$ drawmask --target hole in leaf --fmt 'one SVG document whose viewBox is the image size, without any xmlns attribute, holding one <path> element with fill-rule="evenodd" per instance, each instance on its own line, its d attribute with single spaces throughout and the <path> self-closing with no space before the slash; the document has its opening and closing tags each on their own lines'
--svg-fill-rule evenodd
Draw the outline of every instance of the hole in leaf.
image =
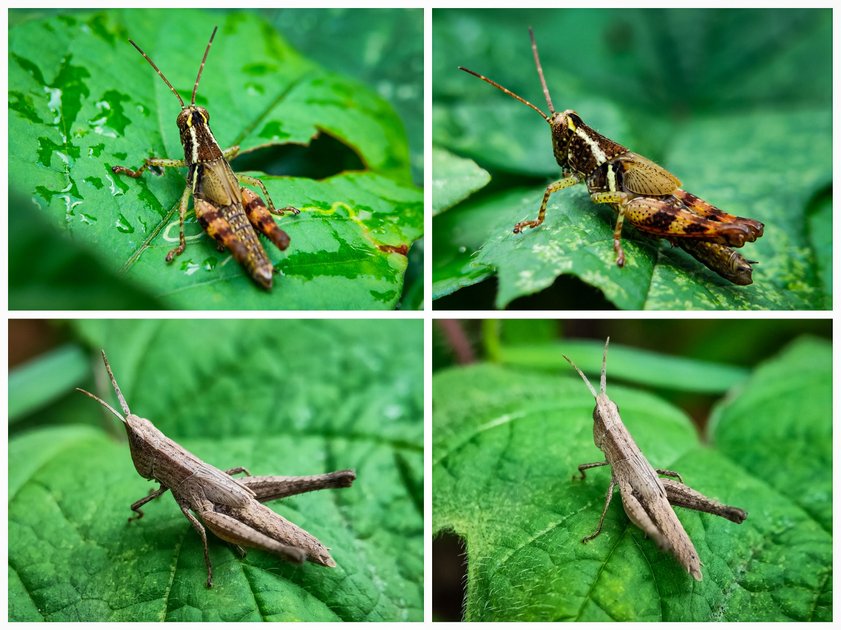
<svg viewBox="0 0 841 630">
<path fill-rule="evenodd" d="M 239 156 L 232 161 L 232 166 L 236 172 L 249 171 L 256 171 L 272 175 L 297 176 L 320 180 L 347 171 L 356 171 L 365 170 L 365 165 L 357 153 L 350 147 L 333 136 L 322 131 L 307 145 L 289 144 L 264 147 Z"/>
<path fill-rule="evenodd" d="M 465 592 L 467 565 L 467 557 L 464 540 L 452 532 L 443 532 L 433 540 L 433 587 L 432 600 L 433 616 L 436 621 L 462 621 Z"/>
</svg>

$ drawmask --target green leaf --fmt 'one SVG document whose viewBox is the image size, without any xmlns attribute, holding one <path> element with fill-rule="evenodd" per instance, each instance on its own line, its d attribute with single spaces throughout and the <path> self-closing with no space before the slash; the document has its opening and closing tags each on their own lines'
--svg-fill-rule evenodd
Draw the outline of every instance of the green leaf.
<svg viewBox="0 0 841 630">
<path fill-rule="evenodd" d="M 469 200 L 466 202 L 433 218 L 433 252 L 432 275 L 433 283 L 432 294 L 434 299 L 452 294 L 462 287 L 469 286 L 493 275 L 494 268 L 477 262 L 475 253 L 485 240 L 491 236 L 498 221 L 497 208 L 481 201 Z"/>
<path fill-rule="evenodd" d="M 135 473 L 125 439 L 112 439 L 120 429 L 116 420 L 91 401 L 85 413 L 100 418 L 107 430 L 76 426 L 45 428 L 14 437 L 9 443 L 9 615 L 14 621 L 291 620 L 422 620 L 423 548 L 423 376 L 422 327 L 418 321 L 172 320 L 84 321 L 74 324 L 94 348 L 104 347 L 132 411 L 153 421 L 165 434 L 216 467 L 247 466 L 253 474 L 300 475 L 354 467 L 358 476 L 352 488 L 311 493 L 269 503 L 270 508 L 314 534 L 330 548 L 338 567 L 294 566 L 253 548 L 243 560 L 215 537 L 208 536 L 215 586 L 208 591 L 200 539 L 170 497 L 164 496 L 146 506 L 144 519 L 128 524 L 129 504 L 145 495 L 153 485 Z M 101 386 L 93 390 L 110 402 L 114 399 L 98 359 L 93 357 Z"/>
<path fill-rule="evenodd" d="M 370 86 L 375 86 L 378 93 L 392 104 L 400 115 L 408 137 L 414 182 L 423 182 L 423 18 L 421 9 L 355 8 L 334 7 L 330 9 L 269 9 L 262 12 L 295 48 L 306 50 L 311 59 L 340 73 L 352 76 Z"/>
<path fill-rule="evenodd" d="M 490 181 L 490 175 L 473 161 L 460 158 L 446 150 L 433 148 L 432 158 L 433 162 L 433 216 L 459 203 L 484 186 Z"/>
<path fill-rule="evenodd" d="M 89 371 L 86 358 L 77 346 L 68 344 L 60 347 L 12 370 L 9 374 L 9 391 L 14 391 L 15 395 L 10 401 L 9 410 L 9 422 L 12 423 L 50 403 L 74 386 L 79 384 Z"/>
<path fill-rule="evenodd" d="M 445 11 L 436 13 L 434 142 L 491 170 L 493 192 L 448 210 L 446 228 L 472 230 L 477 216 L 493 217 L 480 242 L 455 258 L 456 242 L 435 248 L 436 298 L 495 275 L 498 281 L 497 308 L 548 288 L 562 275 L 570 275 L 599 290 L 620 309 L 825 309 L 831 307 L 827 236 L 831 230 L 831 67 L 826 63 L 831 45 L 831 14 L 825 11 L 591 11 L 562 12 L 528 11 L 483 12 Z M 544 70 L 558 110 L 574 107 L 595 130 L 657 161 L 681 178 L 685 189 L 731 213 L 764 221 L 766 235 L 740 250 L 746 258 L 758 260 L 751 287 L 731 285 L 678 248 L 641 234 L 626 223 L 623 238 L 627 264 L 617 270 L 611 240 L 616 215 L 608 206 L 591 204 L 583 185 L 551 196 L 544 225 L 519 235 L 510 233 L 515 222 L 536 217 L 548 178 L 560 179 L 560 170 L 552 158 L 550 129 L 532 111 L 482 82 L 454 70 L 460 63 L 489 76 L 539 106 L 542 101 L 525 28 L 535 22 Z M 661 46 L 677 32 L 692 34 L 680 46 Z M 545 33 L 562 32 L 568 35 L 553 42 Z M 746 39 L 747 29 L 758 35 Z"/>
<path fill-rule="evenodd" d="M 407 144 L 401 123 L 387 102 L 352 80 L 325 71 L 295 52 L 269 25 L 250 14 L 191 11 L 114 11 L 23 20 L 10 30 L 10 176 L 16 187 L 51 224 L 88 249 L 106 266 L 173 308 L 393 309 L 400 297 L 408 247 L 422 234 L 422 194 L 411 182 Z M 303 213 L 278 220 L 293 242 L 285 254 L 266 246 L 280 276 L 272 293 L 260 290 L 226 252 L 220 254 L 192 217 L 186 228 L 189 248 L 170 266 L 163 259 L 178 240 L 177 207 L 184 185 L 184 169 L 169 169 L 161 178 L 149 173 L 137 180 L 113 174 L 110 167 L 120 164 L 136 168 L 149 155 L 179 158 L 183 153 L 175 123 L 179 105 L 167 86 L 126 42 L 129 37 L 143 46 L 184 98 L 189 99 L 203 44 L 216 23 L 220 28 L 199 87 L 197 103 L 209 109 L 215 134 L 224 147 L 239 144 L 247 157 L 249 168 L 264 168 L 266 150 L 303 145 L 332 147 L 324 179 L 278 176 L 271 163 L 260 176 L 278 207 L 295 204 Z M 23 205 L 14 212 L 31 212 Z M 278 169 L 285 174 L 287 159 Z"/>
<path fill-rule="evenodd" d="M 442 371 L 433 376 L 433 532 L 452 531 L 466 540 L 468 574 L 465 620 L 476 621 L 576 620 L 587 621 L 785 621 L 830 620 L 832 616 L 832 421 L 832 353 L 829 343 L 807 339 L 798 342 L 756 369 L 751 378 L 732 389 L 716 411 L 712 446 L 702 446 L 687 416 L 680 410 L 644 392 L 608 384 L 609 395 L 620 407 L 623 420 L 652 465 L 680 471 L 685 482 L 704 494 L 745 509 L 750 516 L 741 526 L 707 514 L 680 509 L 676 512 L 704 562 L 704 581 L 696 582 L 673 560 L 631 524 L 615 498 L 608 510 L 601 535 L 586 546 L 580 542 L 597 524 L 610 474 L 605 468 L 591 471 L 584 482 L 571 480 L 578 464 L 604 459 L 592 440 L 592 398 L 574 372 L 567 378 L 523 373 L 512 368 L 484 365 Z"/>
</svg>

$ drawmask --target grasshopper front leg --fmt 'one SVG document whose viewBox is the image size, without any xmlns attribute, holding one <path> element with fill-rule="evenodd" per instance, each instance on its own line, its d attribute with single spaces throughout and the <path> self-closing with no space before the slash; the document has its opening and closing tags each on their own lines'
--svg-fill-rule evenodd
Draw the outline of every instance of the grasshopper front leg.
<svg viewBox="0 0 841 630">
<path fill-rule="evenodd" d="M 617 483 L 615 478 L 611 478 L 610 484 L 606 495 L 605 502 L 597 527 L 593 533 L 584 537 L 581 542 L 586 544 L 586 543 L 595 538 L 600 534 L 605 516 L 609 506 L 612 500 L 614 489 Z M 624 494 L 623 499 L 624 501 Z"/>
<path fill-rule="evenodd" d="M 146 169 L 153 168 L 178 168 L 187 166 L 186 160 L 182 160 L 163 158 L 151 157 L 145 159 L 143 164 L 136 171 L 124 166 L 115 165 L 111 167 L 112 172 L 126 175 L 133 178 L 139 178 Z"/>
<path fill-rule="evenodd" d="M 547 185 L 539 210 L 538 216 L 536 220 L 526 221 L 521 221 L 514 226 L 513 231 L 516 234 L 522 232 L 523 229 L 536 227 L 542 224 L 545 218 L 546 206 L 551 195 L 556 192 L 574 185 L 581 180 L 575 175 L 571 175 Z"/>
<path fill-rule="evenodd" d="M 598 462 L 582 464 L 578 466 L 579 474 L 578 478 L 583 481 L 586 477 L 585 470 L 593 468 L 605 466 L 610 465 L 608 461 L 601 461 L 603 462 Z M 573 479 L 577 478 L 574 474 Z"/>
<path fill-rule="evenodd" d="M 129 523 L 133 520 L 138 520 L 144 516 L 143 512 L 140 508 L 147 503 L 159 497 L 169 489 L 162 485 L 158 489 L 152 491 L 147 496 L 137 501 L 131 505 L 131 510 L 137 513 L 133 516 L 128 518 Z"/>
</svg>

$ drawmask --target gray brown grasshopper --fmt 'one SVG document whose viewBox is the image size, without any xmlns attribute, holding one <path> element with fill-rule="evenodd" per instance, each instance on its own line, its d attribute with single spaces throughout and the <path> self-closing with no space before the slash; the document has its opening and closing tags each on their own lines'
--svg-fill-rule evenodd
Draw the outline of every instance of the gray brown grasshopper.
<svg viewBox="0 0 841 630">
<path fill-rule="evenodd" d="M 97 401 L 123 422 L 128 436 L 132 459 L 137 471 L 142 477 L 160 482 L 160 488 L 132 504 L 131 508 L 136 514 L 129 521 L 143 517 L 142 506 L 170 490 L 183 513 L 201 537 L 207 570 L 207 586 L 212 587 L 212 569 L 204 525 L 218 537 L 236 546 L 242 553 L 242 547 L 253 547 L 273 553 L 290 562 L 299 563 L 308 561 L 330 567 L 336 564 L 326 547 L 312 535 L 264 506 L 262 502 L 321 489 L 350 487 L 356 476 L 353 470 L 343 470 L 319 475 L 295 477 L 273 476 L 249 476 L 236 480 L 231 475 L 241 473 L 250 474 L 245 468 L 239 467 L 223 471 L 203 461 L 167 437 L 148 420 L 131 413 L 114 377 L 106 356 L 103 350 L 102 358 L 124 415 L 90 392 L 78 390 Z"/>
<path fill-rule="evenodd" d="M 661 166 L 600 134 L 586 124 L 574 110 L 555 111 L 544 76 L 533 32 L 529 29 L 533 55 L 550 114 L 546 114 L 536 106 L 490 79 L 464 67 L 460 69 L 486 82 L 539 113 L 550 126 L 554 156 L 563 173 L 563 179 L 547 185 L 536 220 L 521 221 L 513 227 L 514 234 L 543 224 L 549 198 L 553 193 L 582 182 L 587 186 L 592 202 L 610 204 L 618 214 L 613 236 L 613 245 L 618 266 L 624 266 L 625 257 L 621 242 L 623 224 L 625 219 L 639 230 L 680 245 L 695 258 L 723 277 L 737 284 L 751 284 L 752 262 L 730 249 L 754 241 L 763 235 L 764 225 L 758 221 L 729 214 L 682 189 L 680 180 Z M 697 243 L 715 244 L 714 249 Z M 684 248 L 684 240 L 692 244 Z"/>
<path fill-rule="evenodd" d="M 683 484 L 680 475 L 673 471 L 653 468 L 637 446 L 621 419 L 617 405 L 606 395 L 606 362 L 609 338 L 605 342 L 601 375 L 600 392 L 596 392 L 586 377 L 567 356 L 563 356 L 582 378 L 597 402 L 593 412 L 594 426 L 593 431 L 595 444 L 604 453 L 606 461 L 579 465 L 580 478 L 585 479 L 585 469 L 609 465 L 612 473 L 604 507 L 596 530 L 581 541 L 585 543 L 599 535 L 614 489 L 618 484 L 624 509 L 629 519 L 662 548 L 671 553 L 686 570 L 698 581 L 702 579 L 701 562 L 691 541 L 671 506 L 675 505 L 720 516 L 738 524 L 744 521 L 748 514 L 739 508 L 723 505 Z M 659 478 L 658 474 L 675 478 L 679 481 Z"/>
<path fill-rule="evenodd" d="M 167 254 L 166 261 L 170 262 L 185 250 L 184 224 L 190 195 L 194 200 L 194 210 L 197 219 L 207 234 L 216 240 L 221 251 L 227 248 L 235 260 L 245 268 L 253 280 L 266 289 L 272 289 L 274 268 L 255 231 L 262 233 L 280 250 L 286 250 L 290 241 L 289 236 L 273 220 L 271 214 L 281 215 L 286 211 L 298 214 L 299 210 L 290 206 L 277 211 L 268 192 L 259 178 L 234 173 L 228 161 L 239 153 L 239 145 L 221 151 L 209 127 L 209 112 L 195 103 L 197 88 L 213 39 L 218 29 L 214 28 L 204 54 L 193 89 L 191 103 L 185 106 L 182 98 L 156 65 L 134 41 L 129 40 L 175 95 L 182 107 L 176 121 L 184 151 L 184 160 L 150 157 L 136 170 L 121 166 L 113 166 L 112 171 L 138 179 L 147 168 L 155 169 L 179 167 L 188 167 L 187 184 L 179 202 L 179 245 Z M 240 186 L 240 182 L 258 187 L 266 197 L 268 210 L 261 198 L 245 187 Z"/>
</svg>

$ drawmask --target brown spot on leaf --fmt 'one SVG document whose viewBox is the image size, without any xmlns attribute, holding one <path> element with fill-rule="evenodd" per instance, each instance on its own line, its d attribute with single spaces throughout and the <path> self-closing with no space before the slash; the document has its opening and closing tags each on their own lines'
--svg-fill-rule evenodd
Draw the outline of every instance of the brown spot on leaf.
<svg viewBox="0 0 841 630">
<path fill-rule="evenodd" d="M 408 245 L 403 244 L 398 246 L 381 244 L 377 247 L 382 251 L 388 253 L 397 253 L 406 256 L 408 253 Z"/>
</svg>

